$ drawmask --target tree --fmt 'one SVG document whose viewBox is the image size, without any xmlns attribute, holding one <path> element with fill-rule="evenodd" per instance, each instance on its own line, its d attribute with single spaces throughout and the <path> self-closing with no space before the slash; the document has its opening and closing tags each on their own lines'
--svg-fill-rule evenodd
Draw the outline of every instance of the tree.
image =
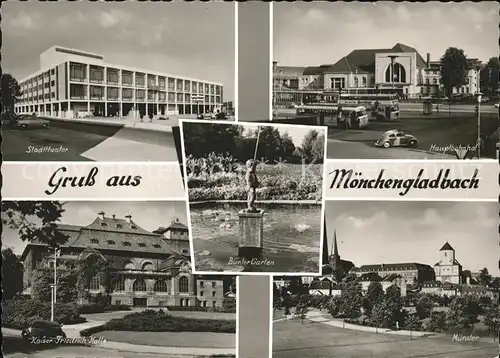
<svg viewBox="0 0 500 358">
<path fill-rule="evenodd" d="M 455 297 L 453 301 L 452 301 L 450 305 L 449 310 L 446 314 L 446 321 L 447 325 L 450 329 L 459 331 L 464 329 L 469 328 L 469 318 L 467 315 L 467 305 L 466 300 L 462 297 Z"/>
<path fill-rule="evenodd" d="M 20 86 L 16 79 L 10 74 L 5 73 L 1 75 L 1 80 L 0 84 L 1 88 L 1 97 L 2 111 L 14 111 L 14 106 L 19 100 L 22 94 L 21 91 Z"/>
<path fill-rule="evenodd" d="M 489 273 L 487 268 L 486 267 L 481 270 L 480 271 L 478 278 L 479 283 L 484 286 L 489 286 L 492 280 L 492 276 Z"/>
<path fill-rule="evenodd" d="M 487 328 L 489 332 L 495 334 L 495 337 L 500 327 L 500 307 L 498 306 L 493 306 L 488 309 L 485 313 L 485 314 L 483 322 L 484 324 Z"/>
<path fill-rule="evenodd" d="M 361 317 L 361 309 L 363 301 L 362 288 L 360 283 L 356 280 L 352 280 L 345 284 L 345 289 L 341 292 L 342 304 L 341 310 L 346 318 L 355 319 Z"/>
<path fill-rule="evenodd" d="M 311 151 L 311 158 L 313 162 L 319 164 L 323 162 L 324 156 L 325 136 L 321 134 L 319 134 L 313 143 Z"/>
<path fill-rule="evenodd" d="M 341 314 L 342 304 L 342 300 L 340 296 L 331 296 L 326 305 L 326 308 L 329 313 L 335 318 L 339 317 Z"/>
<path fill-rule="evenodd" d="M 218 154 L 233 153 L 235 148 L 235 138 L 243 136 L 243 127 L 237 125 L 213 124 L 186 122 L 183 125 L 183 133 L 185 148 L 185 152 L 186 156 L 192 155 L 195 158 L 201 158 L 209 155 L 208 148 L 209 150 Z"/>
<path fill-rule="evenodd" d="M 495 294 L 497 300 L 499 299 L 498 295 L 500 291 L 500 278 L 498 277 L 496 277 L 492 279 L 489 286 Z"/>
<path fill-rule="evenodd" d="M 2 250 L 2 275 L 3 281 L 2 283 L 3 295 L 2 299 L 5 300 L 10 299 L 14 297 L 23 291 L 23 274 L 24 268 L 22 263 L 17 255 L 13 251 L 11 248 L 6 248 Z"/>
<path fill-rule="evenodd" d="M 316 140 L 319 134 L 320 133 L 315 130 L 310 130 L 304 137 L 301 144 L 301 148 L 304 156 L 307 161 L 312 161 L 314 157 L 313 151 L 314 143 Z"/>
<path fill-rule="evenodd" d="M 497 57 L 491 57 L 480 73 L 480 80 L 481 88 L 483 92 L 490 91 L 495 91 L 499 86 L 500 59 Z"/>
<path fill-rule="evenodd" d="M 278 161 L 280 157 L 283 158 L 283 145 L 281 135 L 278 129 L 274 127 L 268 126 L 261 126 L 260 131 L 257 153 L 257 158 L 263 157 L 267 160 L 272 162 L 274 161 Z"/>
<path fill-rule="evenodd" d="M 440 72 L 441 82 L 449 99 L 451 97 L 453 92 L 453 88 L 457 88 L 467 83 L 467 77 L 469 68 L 466 57 L 463 50 L 453 47 L 449 47 L 441 58 L 441 65 Z"/>
<path fill-rule="evenodd" d="M 404 324 L 405 329 L 410 331 L 410 340 L 412 337 L 411 332 L 420 330 L 421 328 L 421 323 L 418 317 L 414 315 L 410 315 L 406 317 Z"/>
<path fill-rule="evenodd" d="M 295 294 L 299 295 L 303 293 L 304 291 L 304 286 L 301 281 L 301 277 L 295 276 L 291 277 L 290 278 L 290 283 L 288 287 L 289 290 L 291 294 Z"/>
<path fill-rule="evenodd" d="M 7 201 L 2 203 L 2 224 L 12 229 L 18 230 L 19 237 L 23 241 L 30 241 L 35 238 L 41 243 L 47 244 L 50 246 L 57 246 L 63 244 L 67 241 L 68 236 L 57 230 L 57 224 L 65 210 L 62 203 L 55 201 Z M 41 222 L 37 223 L 33 222 L 35 218 Z"/>
<path fill-rule="evenodd" d="M 434 306 L 432 298 L 428 295 L 424 293 L 418 300 L 415 305 L 416 311 L 417 316 L 421 319 L 424 319 L 430 317 L 433 306 Z"/>
<path fill-rule="evenodd" d="M 380 282 L 371 282 L 368 287 L 364 300 L 363 307 L 365 311 L 366 315 L 370 316 L 372 310 L 374 305 L 378 303 L 384 299 L 384 291 L 382 286 Z"/>
<path fill-rule="evenodd" d="M 63 266 L 57 267 L 57 302 L 62 302 L 66 303 L 71 302 L 75 302 L 78 294 L 77 285 L 78 272 L 73 268 Z M 31 294 L 33 298 L 42 301 L 51 301 L 52 293 L 51 287 L 54 282 L 54 272 L 52 267 L 47 266 L 45 267 L 40 267 L 33 271 Z"/>
<path fill-rule="evenodd" d="M 283 155 L 284 158 L 287 158 L 292 157 L 296 149 L 292 139 L 289 135 L 289 134 L 285 132 L 281 136 L 281 144 L 282 146 L 281 151 Z"/>
</svg>

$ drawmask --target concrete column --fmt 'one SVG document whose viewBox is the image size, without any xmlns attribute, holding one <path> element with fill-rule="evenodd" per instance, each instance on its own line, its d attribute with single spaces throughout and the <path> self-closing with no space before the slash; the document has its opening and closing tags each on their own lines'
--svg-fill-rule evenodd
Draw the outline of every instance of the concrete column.
<svg viewBox="0 0 500 358">
<path fill-rule="evenodd" d="M 104 115 L 107 119 L 108 113 L 108 102 L 105 102 L 105 106 Z"/>
<path fill-rule="evenodd" d="M 71 109 L 70 102 L 69 100 L 67 103 L 68 106 L 67 109 L 65 116 L 65 118 L 68 118 L 68 114 Z M 70 118 L 73 118 L 72 114 L 71 116 L 70 114 Z"/>
<path fill-rule="evenodd" d="M 157 111 L 157 115 L 161 114 L 160 113 L 160 106 L 158 102 L 156 104 Z"/>
<path fill-rule="evenodd" d="M 119 116 L 120 118 L 123 117 L 123 102 L 120 102 L 119 109 Z"/>
<path fill-rule="evenodd" d="M 263 222 L 264 210 L 259 210 L 256 212 L 249 212 L 246 210 L 242 210 L 238 213 L 239 219 L 239 227 L 240 231 L 239 235 L 238 254 L 240 257 L 249 259 L 261 256 L 263 249 Z"/>
<path fill-rule="evenodd" d="M 89 115 L 91 109 L 90 102 L 91 101 L 87 101 L 87 111 Z"/>
</svg>

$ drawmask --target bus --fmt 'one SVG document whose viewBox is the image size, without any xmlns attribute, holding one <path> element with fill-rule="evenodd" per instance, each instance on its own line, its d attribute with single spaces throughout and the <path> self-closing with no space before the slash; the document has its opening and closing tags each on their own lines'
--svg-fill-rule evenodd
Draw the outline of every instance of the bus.
<svg viewBox="0 0 500 358">
<path fill-rule="evenodd" d="M 316 124 L 319 125 L 321 120 L 321 115 L 324 115 L 324 125 L 349 129 L 359 129 L 367 127 L 369 123 L 369 119 L 367 114 L 366 107 L 362 106 L 340 106 L 341 114 L 340 119 L 338 114 L 339 110 L 339 106 L 328 104 L 318 104 L 314 105 L 301 105 L 296 108 L 297 113 L 296 118 L 298 123 L 303 118 L 311 118 L 312 116 L 316 117 Z"/>
<path fill-rule="evenodd" d="M 351 105 L 349 106 L 358 105 L 365 106 L 370 108 L 370 119 L 378 121 L 390 121 L 399 120 L 400 113 L 398 97 L 394 94 L 340 94 L 340 100 L 337 94 L 337 102 L 343 105 Z M 324 96 L 330 96 L 332 95 L 326 92 L 325 91 Z"/>
</svg>

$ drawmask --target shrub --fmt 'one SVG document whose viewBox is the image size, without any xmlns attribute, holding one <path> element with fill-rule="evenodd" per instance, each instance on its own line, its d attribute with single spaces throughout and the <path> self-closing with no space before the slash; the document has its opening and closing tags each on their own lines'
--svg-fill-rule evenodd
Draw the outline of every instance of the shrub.
<svg viewBox="0 0 500 358">
<path fill-rule="evenodd" d="M 2 313 L 2 323 L 4 327 L 7 327 L 21 329 L 29 325 L 35 320 L 49 320 L 51 313 L 51 303 L 32 299 L 23 299 L 21 300 L 8 300 L 4 302 Z M 76 305 L 71 303 L 56 303 L 55 307 L 54 316 L 55 321 L 65 324 L 74 324 L 86 322 L 85 318 L 79 315 Z"/>
<path fill-rule="evenodd" d="M 131 310 L 130 306 L 124 305 L 120 305 L 114 304 L 116 305 L 109 305 L 105 306 L 104 310 L 107 311 L 129 311 Z"/>
<path fill-rule="evenodd" d="M 236 320 L 223 320 L 201 319 L 190 318 L 174 316 L 170 315 L 162 310 L 157 311 L 151 310 L 146 311 L 129 314 L 121 319 L 114 319 L 99 327 L 98 331 L 86 332 L 81 334 L 93 334 L 99 331 L 107 330 L 116 331 L 133 331 L 156 332 L 203 332 L 226 333 L 236 333 Z"/>
<path fill-rule="evenodd" d="M 102 304 L 88 304 L 84 305 L 78 306 L 77 310 L 79 314 L 88 314 L 99 313 L 103 313 L 105 312 L 105 308 L 106 306 Z"/>
<path fill-rule="evenodd" d="M 210 312 L 231 313 L 235 313 L 236 311 L 236 307 L 232 308 L 216 307 L 212 307 L 190 306 L 167 306 L 166 308 L 170 311 L 182 311 L 203 312 Z"/>
</svg>

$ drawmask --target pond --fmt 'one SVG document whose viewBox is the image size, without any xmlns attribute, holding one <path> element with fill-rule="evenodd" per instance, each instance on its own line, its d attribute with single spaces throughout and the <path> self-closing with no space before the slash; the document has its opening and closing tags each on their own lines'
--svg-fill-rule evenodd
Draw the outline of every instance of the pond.
<svg viewBox="0 0 500 358">
<path fill-rule="evenodd" d="M 321 205 L 283 204 L 256 204 L 256 208 L 265 210 L 264 217 L 263 250 L 261 258 L 261 264 L 253 267 L 252 271 L 262 272 L 305 273 L 319 273 L 319 265 L 321 233 Z M 194 264 L 196 271 L 229 271 L 236 272 L 246 270 L 238 259 L 239 223 L 238 212 L 246 207 L 246 203 L 204 203 L 190 205 L 192 235 L 195 260 Z"/>
</svg>

